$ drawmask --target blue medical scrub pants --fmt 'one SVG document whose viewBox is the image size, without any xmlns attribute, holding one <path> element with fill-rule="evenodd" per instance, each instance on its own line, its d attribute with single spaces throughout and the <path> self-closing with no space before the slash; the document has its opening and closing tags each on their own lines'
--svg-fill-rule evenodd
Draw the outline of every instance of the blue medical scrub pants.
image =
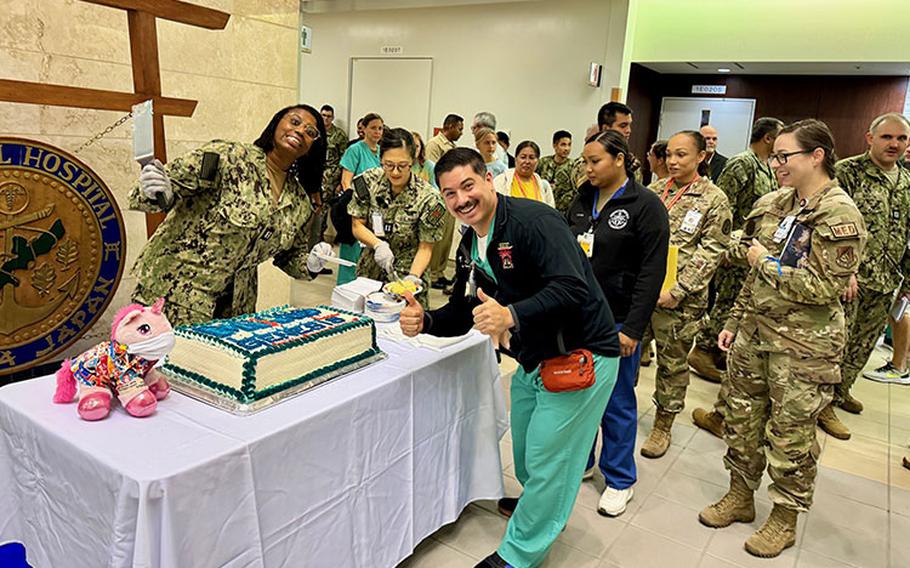
<svg viewBox="0 0 910 568">
<path fill-rule="evenodd" d="M 634 388 L 640 361 L 642 345 L 640 343 L 632 355 L 620 359 L 617 382 L 601 421 L 602 438 L 603 442 L 600 454 L 599 467 L 604 476 L 607 486 L 620 490 L 630 487 L 638 480 L 634 455 L 637 427 L 637 402 Z M 590 452 L 586 468 L 591 468 L 594 464 L 594 455 L 596 447 L 596 432 L 595 443 Z"/>
</svg>

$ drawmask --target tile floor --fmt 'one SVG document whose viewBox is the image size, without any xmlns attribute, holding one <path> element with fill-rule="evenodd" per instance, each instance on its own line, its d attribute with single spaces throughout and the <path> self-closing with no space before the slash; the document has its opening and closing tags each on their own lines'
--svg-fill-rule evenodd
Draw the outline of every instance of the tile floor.
<svg viewBox="0 0 910 568">
<path fill-rule="evenodd" d="M 672 447 L 662 459 L 650 460 L 637 456 L 639 480 L 627 512 L 617 518 L 601 517 L 595 510 L 604 481 L 598 472 L 593 481 L 583 482 L 569 525 L 554 545 L 544 566 L 552 568 L 678 567 L 723 568 L 741 567 L 860 568 L 910 568 L 910 471 L 901 467 L 901 458 L 910 453 L 910 387 L 883 385 L 859 378 L 854 393 L 867 407 L 860 417 L 837 411 L 854 433 L 850 441 L 839 441 L 818 430 L 822 450 L 813 510 L 799 518 L 797 545 L 773 560 L 754 559 L 743 550 L 742 543 L 766 519 L 771 507 L 764 486 L 757 494 L 757 522 L 716 530 L 703 527 L 697 520 L 698 511 L 724 494 L 729 479 L 722 463 L 724 443 L 692 426 L 690 410 L 713 403 L 718 387 L 694 376 L 687 395 L 687 409 L 674 424 Z M 496 513 L 494 501 L 479 501 L 468 506 L 457 521 L 440 529 L 421 543 L 412 556 L 400 564 L 398 568 L 470 568 L 497 547 L 506 526 L 506 520 Z M 643 370 L 637 390 L 639 401 L 639 445 L 649 431 L 654 412 L 650 397 L 653 390 L 654 365 Z M 293 286 L 292 301 L 310 304 L 327 302 L 334 279 L 322 277 L 315 283 Z M 504 485 L 509 496 L 521 493 L 512 467 L 511 438 L 508 432 L 501 442 Z M 505 387 L 515 364 L 506 360 L 502 366 Z M 889 353 L 878 349 L 869 364 L 878 366 Z M 434 290 L 430 303 L 435 306 L 445 299 Z"/>
</svg>

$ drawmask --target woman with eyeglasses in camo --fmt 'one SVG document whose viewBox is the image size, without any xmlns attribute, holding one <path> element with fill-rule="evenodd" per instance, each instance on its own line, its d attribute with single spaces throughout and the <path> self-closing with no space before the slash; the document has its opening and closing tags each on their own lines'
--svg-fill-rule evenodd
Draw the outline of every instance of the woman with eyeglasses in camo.
<svg viewBox="0 0 910 568">
<path fill-rule="evenodd" d="M 416 298 L 427 308 L 427 291 L 421 279 L 431 259 L 433 244 L 442 238 L 445 206 L 439 192 L 412 170 L 416 156 L 416 144 L 410 132 L 402 128 L 387 129 L 379 143 L 380 167 L 368 170 L 353 179 L 353 195 L 348 211 L 352 218 L 353 235 L 365 248 L 357 266 L 356 275 L 388 282 L 396 276 L 425 288 Z"/>
</svg>

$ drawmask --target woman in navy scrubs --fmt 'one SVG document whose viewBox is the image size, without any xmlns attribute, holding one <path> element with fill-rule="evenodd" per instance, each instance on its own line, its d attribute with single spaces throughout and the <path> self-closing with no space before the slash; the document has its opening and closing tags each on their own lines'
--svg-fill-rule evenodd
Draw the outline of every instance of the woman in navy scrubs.
<svg viewBox="0 0 910 568">
<path fill-rule="evenodd" d="M 666 209 L 656 194 L 634 180 L 631 169 L 634 161 L 624 137 L 615 131 L 604 131 L 589 139 L 583 151 L 587 181 L 580 187 L 578 196 L 567 212 L 567 219 L 581 246 L 586 252 L 616 320 L 622 356 L 616 386 L 602 420 L 603 442 L 599 465 L 607 483 L 597 508 L 600 513 L 611 517 L 622 514 L 633 495 L 632 487 L 637 480 L 634 455 L 637 421 L 637 408 L 634 388 L 641 351 L 640 341 L 649 322 L 664 280 L 669 239 L 669 223 Z M 594 453 L 592 449 L 586 476 L 593 475 Z"/>
</svg>

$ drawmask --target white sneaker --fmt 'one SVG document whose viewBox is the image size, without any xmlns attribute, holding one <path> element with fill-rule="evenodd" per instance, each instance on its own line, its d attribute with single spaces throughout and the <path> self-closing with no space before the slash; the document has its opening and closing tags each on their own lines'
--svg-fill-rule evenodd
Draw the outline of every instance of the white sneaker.
<svg viewBox="0 0 910 568">
<path fill-rule="evenodd" d="M 595 465 L 590 468 L 586 469 L 583 474 L 582 479 L 583 481 L 593 479 L 597 466 Z"/>
<path fill-rule="evenodd" d="M 599 501 L 598 508 L 598 512 L 603 515 L 611 517 L 615 517 L 621 515 L 626 509 L 628 503 L 633 498 L 634 492 L 632 487 L 620 490 L 607 486 Z"/>
<path fill-rule="evenodd" d="M 888 361 L 886 364 L 874 370 L 864 372 L 863 375 L 866 378 L 877 382 L 906 385 L 910 385 L 910 370 L 901 371 L 897 369 Z"/>
</svg>

